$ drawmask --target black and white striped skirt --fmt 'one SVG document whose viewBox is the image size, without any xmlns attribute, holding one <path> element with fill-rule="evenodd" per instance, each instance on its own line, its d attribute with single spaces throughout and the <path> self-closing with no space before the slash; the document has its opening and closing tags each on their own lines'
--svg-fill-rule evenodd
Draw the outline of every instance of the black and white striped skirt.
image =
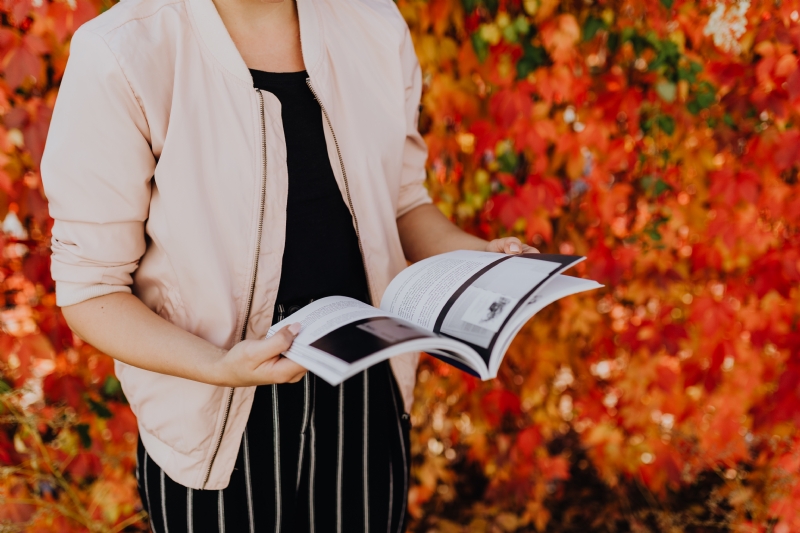
<svg viewBox="0 0 800 533">
<path fill-rule="evenodd" d="M 401 532 L 405 530 L 409 472 L 409 420 L 403 409 L 402 398 L 388 362 L 380 363 L 334 388 L 309 372 L 299 383 L 257 387 L 254 402 L 229 486 L 222 490 L 193 490 L 174 482 L 150 459 L 140 440 L 138 448 L 137 478 L 142 502 L 149 515 L 152 533 L 359 532 Z"/>
</svg>

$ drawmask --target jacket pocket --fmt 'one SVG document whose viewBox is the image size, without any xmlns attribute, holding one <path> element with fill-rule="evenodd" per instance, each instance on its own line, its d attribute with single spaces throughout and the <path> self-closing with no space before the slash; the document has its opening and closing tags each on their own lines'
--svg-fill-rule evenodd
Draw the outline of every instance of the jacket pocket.
<svg viewBox="0 0 800 533">
<path fill-rule="evenodd" d="M 158 373 L 117 362 L 116 373 L 140 427 L 176 451 L 185 455 L 192 455 L 207 449 L 214 436 L 214 421 L 217 417 L 225 389 L 211 385 L 173 376 Z"/>
</svg>

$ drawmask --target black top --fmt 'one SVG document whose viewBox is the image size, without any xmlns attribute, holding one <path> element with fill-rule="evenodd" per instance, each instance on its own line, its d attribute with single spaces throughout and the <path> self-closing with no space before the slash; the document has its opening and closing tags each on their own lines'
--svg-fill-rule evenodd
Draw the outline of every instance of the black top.
<svg viewBox="0 0 800 533">
<path fill-rule="evenodd" d="M 287 304 L 334 295 L 348 296 L 368 302 L 368 291 L 365 272 L 351 215 L 335 180 L 327 150 L 321 109 L 306 82 L 307 72 L 273 73 L 251 70 L 255 88 L 274 94 L 282 104 L 281 114 L 286 145 L 288 173 L 288 189 L 286 238 L 277 303 Z"/>
</svg>

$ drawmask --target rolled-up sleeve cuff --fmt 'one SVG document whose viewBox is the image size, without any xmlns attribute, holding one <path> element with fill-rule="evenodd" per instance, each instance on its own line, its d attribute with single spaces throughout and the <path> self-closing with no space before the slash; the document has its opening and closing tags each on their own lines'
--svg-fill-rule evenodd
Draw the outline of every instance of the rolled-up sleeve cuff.
<svg viewBox="0 0 800 533">
<path fill-rule="evenodd" d="M 426 188 L 421 183 L 406 187 L 406 189 L 401 191 L 396 217 L 399 218 L 419 206 L 432 203 L 432 200 Z"/>
<path fill-rule="evenodd" d="M 87 300 L 98 297 L 117 292 L 131 293 L 130 287 L 125 285 L 97 284 L 56 281 L 56 302 L 59 307 L 64 307 L 80 303 Z"/>
</svg>

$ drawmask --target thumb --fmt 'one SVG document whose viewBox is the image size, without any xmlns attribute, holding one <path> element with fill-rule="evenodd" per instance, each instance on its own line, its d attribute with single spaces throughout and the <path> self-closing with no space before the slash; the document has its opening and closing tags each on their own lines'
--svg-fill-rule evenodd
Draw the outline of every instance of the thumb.
<svg viewBox="0 0 800 533">
<path fill-rule="evenodd" d="M 489 251 L 510 254 L 518 254 L 522 252 L 523 248 L 522 242 L 516 237 L 508 237 L 492 240 L 486 250 Z"/>
<path fill-rule="evenodd" d="M 284 352 L 289 349 L 294 340 L 301 330 L 301 324 L 297 322 L 284 327 L 272 336 L 264 340 L 265 343 L 265 347 L 268 351 L 277 355 Z"/>
</svg>

